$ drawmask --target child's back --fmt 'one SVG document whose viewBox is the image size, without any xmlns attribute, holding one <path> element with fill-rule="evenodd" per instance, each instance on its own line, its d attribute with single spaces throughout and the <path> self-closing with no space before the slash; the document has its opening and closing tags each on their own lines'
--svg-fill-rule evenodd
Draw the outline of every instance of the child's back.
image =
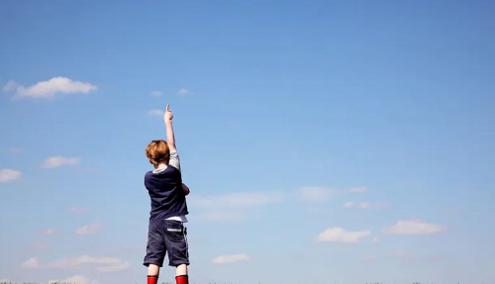
<svg viewBox="0 0 495 284">
<path fill-rule="evenodd" d="M 146 189 L 148 190 L 151 202 L 150 220 L 160 218 L 164 219 L 173 216 L 178 216 L 187 215 L 188 213 L 185 195 L 184 191 L 182 189 L 182 180 L 180 171 L 173 166 L 169 166 L 160 172 L 148 171 L 145 175 L 145 179 L 144 181 Z"/>
</svg>

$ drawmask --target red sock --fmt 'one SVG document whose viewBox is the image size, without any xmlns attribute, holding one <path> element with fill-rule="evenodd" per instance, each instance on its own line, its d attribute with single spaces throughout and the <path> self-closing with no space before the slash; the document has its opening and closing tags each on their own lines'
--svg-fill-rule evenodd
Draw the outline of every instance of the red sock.
<svg viewBox="0 0 495 284">
<path fill-rule="evenodd" d="M 176 276 L 176 284 L 189 284 L 188 279 L 188 275 L 179 275 L 181 276 Z"/>
<path fill-rule="evenodd" d="M 159 275 L 148 275 L 147 278 L 147 284 L 157 284 L 158 276 Z"/>
</svg>

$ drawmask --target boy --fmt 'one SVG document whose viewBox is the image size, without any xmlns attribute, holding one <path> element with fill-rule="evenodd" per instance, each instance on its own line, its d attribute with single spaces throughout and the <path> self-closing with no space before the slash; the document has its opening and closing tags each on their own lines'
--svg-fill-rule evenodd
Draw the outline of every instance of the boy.
<svg viewBox="0 0 495 284">
<path fill-rule="evenodd" d="M 189 189 L 182 182 L 179 159 L 176 148 L 172 122 L 173 114 L 168 103 L 164 115 L 167 140 L 153 140 L 146 148 L 146 156 L 155 169 L 146 173 L 144 182 L 150 196 L 151 204 L 148 233 L 148 240 L 143 265 L 148 266 L 147 284 L 157 284 L 160 268 L 163 264 L 165 254 L 168 253 L 169 265 L 176 267 L 176 284 L 188 284 L 188 267 L 189 263 L 186 227 L 182 224 L 188 221 L 185 216 L 188 212 L 185 196 L 189 193 Z"/>
</svg>

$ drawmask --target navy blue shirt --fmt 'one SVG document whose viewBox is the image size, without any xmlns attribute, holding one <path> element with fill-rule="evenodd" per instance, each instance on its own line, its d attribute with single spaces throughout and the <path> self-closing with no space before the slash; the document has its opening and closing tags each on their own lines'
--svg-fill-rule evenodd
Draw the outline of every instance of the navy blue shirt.
<svg viewBox="0 0 495 284">
<path fill-rule="evenodd" d="M 182 183 L 181 172 L 176 168 L 169 165 L 167 168 L 160 172 L 156 173 L 149 171 L 145 174 L 144 183 L 147 190 L 150 196 L 151 202 L 150 220 L 159 218 L 164 219 L 173 216 L 187 215 L 188 213 L 185 194 L 182 188 Z"/>
</svg>

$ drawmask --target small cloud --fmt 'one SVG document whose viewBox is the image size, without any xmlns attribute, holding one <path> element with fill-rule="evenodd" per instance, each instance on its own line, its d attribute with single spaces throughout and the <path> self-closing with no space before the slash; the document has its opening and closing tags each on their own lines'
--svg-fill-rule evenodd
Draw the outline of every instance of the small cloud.
<svg viewBox="0 0 495 284">
<path fill-rule="evenodd" d="M 72 157 L 56 156 L 55 156 L 47 158 L 44 162 L 43 161 L 42 168 L 55 168 L 63 166 L 70 166 L 77 165 L 80 163 L 80 159 L 77 157 Z"/>
<path fill-rule="evenodd" d="M 106 272 L 111 272 L 124 270 L 129 267 L 129 263 L 118 258 L 113 257 L 99 256 L 94 256 L 82 255 L 77 257 L 71 258 L 64 258 L 60 259 L 47 263 L 46 267 L 53 268 L 64 269 L 79 268 L 83 266 L 93 266 L 97 271 Z"/>
<path fill-rule="evenodd" d="M 4 183 L 13 181 L 20 178 L 22 174 L 21 172 L 16 170 L 10 169 L 0 169 L 0 183 Z"/>
<path fill-rule="evenodd" d="M 89 210 L 87 208 L 77 207 L 71 207 L 67 209 L 69 210 L 68 211 L 72 213 L 79 214 L 85 213 Z"/>
<path fill-rule="evenodd" d="M 152 109 L 147 112 L 147 114 L 150 116 L 158 116 L 160 117 L 164 115 L 164 111 L 161 109 Z"/>
<path fill-rule="evenodd" d="M 332 192 L 331 189 L 324 187 L 318 187 L 312 186 L 314 187 L 303 187 L 299 189 L 296 191 L 299 198 L 300 199 L 306 202 L 316 203 L 325 202 L 329 200 L 331 196 Z"/>
<path fill-rule="evenodd" d="M 53 235 L 57 232 L 55 230 L 51 228 L 48 228 L 41 231 L 41 233 L 42 235 L 49 236 Z"/>
<path fill-rule="evenodd" d="M 443 226 L 437 224 L 427 223 L 417 219 L 413 219 L 409 220 L 400 220 L 395 224 L 385 229 L 386 234 L 401 235 L 428 235 L 440 233 L 444 230 Z"/>
<path fill-rule="evenodd" d="M 16 97 L 45 98 L 51 98 L 58 94 L 88 93 L 97 90 L 96 86 L 86 82 L 76 81 L 69 78 L 63 77 L 55 77 L 46 81 L 42 81 L 38 82 L 31 86 L 26 87 L 17 83 L 14 81 L 10 81 L 2 88 L 6 92 L 14 93 Z"/>
<path fill-rule="evenodd" d="M 231 255 L 222 255 L 215 257 L 212 261 L 213 263 L 218 264 L 226 264 L 239 262 L 248 261 L 251 259 L 248 255 L 244 254 L 235 254 Z"/>
<path fill-rule="evenodd" d="M 362 209 L 380 209 L 385 207 L 385 204 L 379 203 L 371 203 L 366 201 L 360 202 L 355 202 L 349 201 L 344 204 L 344 208 L 348 208 L 349 209 L 353 208 Z"/>
<path fill-rule="evenodd" d="M 340 227 L 332 227 L 334 228 L 329 228 L 324 231 L 317 236 L 316 240 L 319 242 L 331 242 L 352 243 L 357 243 L 363 238 L 367 237 L 371 234 L 369 230 L 357 231 L 347 231 Z"/>
<path fill-rule="evenodd" d="M 348 203 L 347 201 L 344 205 L 345 208 L 353 208 L 355 205 L 355 203 L 350 201 Z"/>
<path fill-rule="evenodd" d="M 274 203 L 279 202 L 284 198 L 280 193 L 272 192 L 233 192 L 235 193 L 230 193 L 218 195 L 207 195 L 199 196 L 197 195 L 191 198 L 191 202 L 195 204 L 198 207 L 208 209 L 216 209 L 220 207 L 227 208 L 234 208 L 238 209 L 243 208 L 250 208 Z"/>
<path fill-rule="evenodd" d="M 99 224 L 89 224 L 80 227 L 75 230 L 75 234 L 78 235 L 92 235 L 98 233 L 100 230 L 101 232 L 102 226 Z"/>
<path fill-rule="evenodd" d="M 209 211 L 207 212 L 201 213 L 198 215 L 198 219 L 202 219 L 206 221 L 215 222 L 228 223 L 233 222 L 237 222 L 242 220 L 246 218 L 245 213 L 234 211 L 229 212 L 227 215 L 225 211 Z"/>
<path fill-rule="evenodd" d="M 185 96 L 190 95 L 191 91 L 190 93 L 190 90 L 183 88 L 182 88 L 176 93 L 180 96 Z"/>
<path fill-rule="evenodd" d="M 37 257 L 32 257 L 22 263 L 21 266 L 21 267 L 31 269 L 35 269 L 40 267 L 40 263 Z"/>
<path fill-rule="evenodd" d="M 348 192 L 353 193 L 363 193 L 368 192 L 368 188 L 364 186 L 359 186 L 361 187 L 356 187 L 350 188 L 349 187 Z"/>
<path fill-rule="evenodd" d="M 252 213 L 253 210 L 281 202 L 286 196 L 280 192 L 272 192 L 265 191 L 261 192 L 236 192 L 223 194 L 207 195 L 197 195 L 191 196 L 188 202 L 193 206 L 198 209 L 199 213 L 198 215 L 202 220 L 216 222 L 235 222 L 243 220 L 247 216 Z"/>
<path fill-rule="evenodd" d="M 154 97 L 160 97 L 164 94 L 160 91 L 155 90 L 150 93 L 150 95 Z"/>
</svg>

